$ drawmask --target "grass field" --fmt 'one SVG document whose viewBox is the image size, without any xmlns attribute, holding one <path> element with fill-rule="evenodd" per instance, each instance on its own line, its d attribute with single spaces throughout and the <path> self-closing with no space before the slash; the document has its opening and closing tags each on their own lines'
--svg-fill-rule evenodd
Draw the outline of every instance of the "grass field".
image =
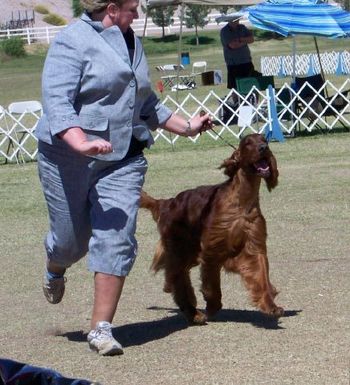
<svg viewBox="0 0 350 385">
<path fill-rule="evenodd" d="M 262 186 L 261 203 L 267 222 L 271 279 L 280 291 L 276 302 L 286 308 L 286 314 L 277 325 L 272 325 L 250 306 L 246 293 L 237 277 L 223 274 L 222 283 L 224 307 L 215 321 L 203 327 L 188 327 L 174 305 L 170 296 L 162 292 L 162 274 L 151 275 L 149 268 L 157 237 L 155 225 L 148 212 L 140 212 L 138 223 L 139 256 L 127 282 L 115 320 L 117 337 L 126 349 L 122 357 L 102 358 L 88 351 L 86 340 L 92 303 L 92 277 L 82 261 L 69 269 L 66 294 L 62 303 L 54 306 L 47 304 L 41 291 L 41 279 L 43 268 L 43 238 L 47 228 L 46 209 L 38 181 L 35 162 L 24 166 L 8 165 L 0 167 L 1 192 L 0 252 L 1 264 L 0 305 L 1 311 L 0 356 L 55 369 L 66 376 L 93 379 L 105 385 L 134 384 L 175 384 L 184 385 L 198 383 L 202 385 L 223 384 L 280 384 L 349 385 L 349 311 L 350 270 L 349 249 L 350 239 L 349 220 L 350 136 L 346 134 L 328 134 L 287 140 L 284 144 L 272 143 L 271 147 L 277 157 L 280 173 L 279 185 L 271 194 Z M 223 181 L 224 177 L 218 167 L 222 160 L 230 155 L 231 149 L 226 145 L 205 143 L 166 151 L 148 151 L 149 168 L 145 189 L 156 196 L 170 196 L 183 189 Z M 192 275 L 199 301 L 199 307 L 205 306 L 198 291 L 198 272 L 195 268 Z"/>
<path fill-rule="evenodd" d="M 24 100 L 41 100 L 41 74 L 46 53 L 47 46 L 34 44 L 28 47 L 29 54 L 26 58 L 12 59 L 0 55 L 0 89 L 7 92 L 0 92 L 0 105 L 7 107 L 10 102 Z M 208 31 L 200 33 L 202 44 L 198 47 L 193 43 L 193 35 L 189 34 L 184 35 L 183 51 L 189 52 L 191 62 L 205 59 L 208 63 L 208 70 L 215 69 L 222 69 L 224 77 L 224 85 L 215 87 L 215 91 L 223 96 L 227 94 L 226 83 L 226 68 L 224 63 L 221 44 L 218 31 Z M 161 74 L 154 68 L 158 65 L 177 63 L 177 36 L 168 36 L 164 43 L 157 38 L 145 38 L 144 42 L 149 64 L 151 78 L 153 86 L 160 78 Z M 266 40 L 259 38 L 250 46 L 256 69 L 260 69 L 260 56 L 291 54 L 292 50 L 292 38 Z M 335 50 L 339 51 L 347 49 L 347 39 L 337 40 L 336 48 L 332 39 L 318 38 L 320 52 L 326 51 L 330 52 Z M 297 37 L 297 53 L 315 52 L 315 45 L 312 37 Z M 195 96 L 202 97 L 208 94 L 211 86 L 204 86 L 191 91 Z M 329 76 L 328 79 L 336 84 L 344 81 L 344 77 Z M 275 78 L 277 87 L 283 82 L 290 82 L 289 78 Z M 183 98 L 187 93 L 179 93 L 179 99 Z M 169 91 L 173 98 L 174 93 Z"/>
</svg>

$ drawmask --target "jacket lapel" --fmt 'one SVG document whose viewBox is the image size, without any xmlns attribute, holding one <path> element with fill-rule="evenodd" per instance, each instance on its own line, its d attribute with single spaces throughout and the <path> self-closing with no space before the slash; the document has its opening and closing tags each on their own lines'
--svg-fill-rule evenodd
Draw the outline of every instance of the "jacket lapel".
<svg viewBox="0 0 350 385">
<path fill-rule="evenodd" d="M 105 29 L 101 21 L 93 21 L 85 11 L 81 16 L 81 20 L 85 22 L 91 26 L 105 41 L 113 50 L 118 56 L 120 58 L 131 68 L 131 64 L 129 56 L 128 49 L 126 45 L 125 40 L 121 31 L 117 26 L 113 26 Z"/>
<path fill-rule="evenodd" d="M 106 42 L 123 61 L 130 66 L 131 66 L 131 64 L 127 47 L 123 36 L 120 30 L 117 26 L 113 26 L 103 30 L 100 35 Z"/>
</svg>

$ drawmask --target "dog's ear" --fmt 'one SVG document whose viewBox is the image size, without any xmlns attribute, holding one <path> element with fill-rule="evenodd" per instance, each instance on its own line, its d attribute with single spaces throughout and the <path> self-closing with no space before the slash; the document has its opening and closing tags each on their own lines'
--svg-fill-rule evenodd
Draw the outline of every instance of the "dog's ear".
<svg viewBox="0 0 350 385">
<path fill-rule="evenodd" d="M 269 164 L 270 170 L 270 175 L 269 177 L 265 179 L 268 190 L 270 191 L 278 185 L 278 180 L 279 172 L 277 167 L 277 163 L 276 159 L 272 153 L 270 155 L 270 160 Z"/>
<path fill-rule="evenodd" d="M 240 153 L 239 149 L 238 149 L 233 152 L 233 153 L 230 158 L 229 158 L 225 160 L 224 161 L 219 168 L 219 169 L 224 168 L 224 174 L 230 177 L 231 178 L 235 175 L 239 168 L 240 162 Z"/>
</svg>

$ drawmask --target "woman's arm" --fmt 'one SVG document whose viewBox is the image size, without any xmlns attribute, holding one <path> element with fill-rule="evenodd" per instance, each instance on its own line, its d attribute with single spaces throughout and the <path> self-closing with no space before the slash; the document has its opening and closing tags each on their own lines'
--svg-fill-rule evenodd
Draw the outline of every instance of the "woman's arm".
<svg viewBox="0 0 350 385">
<path fill-rule="evenodd" d="M 181 116 L 176 114 L 172 114 L 165 122 L 161 127 L 168 131 L 182 136 L 194 136 L 202 132 L 212 128 L 212 122 L 209 114 L 197 115 L 190 119 L 186 120 Z"/>
</svg>

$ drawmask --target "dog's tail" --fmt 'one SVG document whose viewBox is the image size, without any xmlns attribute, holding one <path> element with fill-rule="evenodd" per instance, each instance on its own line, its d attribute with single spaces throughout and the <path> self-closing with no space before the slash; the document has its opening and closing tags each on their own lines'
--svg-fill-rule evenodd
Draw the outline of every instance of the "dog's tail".
<svg viewBox="0 0 350 385">
<path fill-rule="evenodd" d="M 150 210 L 154 220 L 157 222 L 160 214 L 160 200 L 158 200 L 152 197 L 142 190 L 141 193 L 140 203 L 140 207 L 145 209 Z"/>
</svg>

